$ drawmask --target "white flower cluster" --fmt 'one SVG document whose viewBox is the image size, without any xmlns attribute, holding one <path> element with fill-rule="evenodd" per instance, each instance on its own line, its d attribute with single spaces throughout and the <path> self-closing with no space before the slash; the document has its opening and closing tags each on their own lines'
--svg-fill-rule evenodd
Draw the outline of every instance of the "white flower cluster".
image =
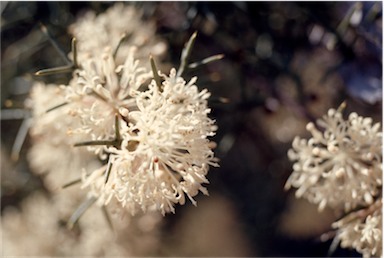
<svg viewBox="0 0 384 258">
<path fill-rule="evenodd" d="M 127 111 L 121 114 L 121 141 L 118 146 L 109 146 L 104 149 L 109 154 L 108 165 L 84 177 L 83 187 L 90 187 L 92 194 L 99 198 L 99 203 L 106 204 L 114 197 L 133 214 L 139 209 L 154 208 L 163 212 L 174 211 L 173 205 L 176 203 L 185 204 L 185 193 L 195 205 L 193 197 L 200 191 L 207 195 L 207 190 L 200 184 L 209 182 L 206 177 L 209 165 L 217 166 L 207 137 L 213 135 L 216 128 L 213 121 L 207 117 L 210 111 L 207 107 L 207 99 L 210 94 L 205 90 L 199 92 L 198 88 L 194 85 L 195 79 L 187 83 L 181 78 L 176 76 L 176 71 L 172 69 L 170 76 L 165 76 L 161 88 L 153 80 L 146 91 L 132 91 L 136 106 L 131 112 Z M 106 178 L 107 172 L 110 175 Z"/>
<path fill-rule="evenodd" d="M 0 231 L 2 235 L 2 257 L 26 257 L 30 256 L 37 257 L 65 257 L 69 256 L 84 257 L 127 257 L 150 256 L 160 246 L 159 232 L 163 216 L 157 213 L 148 213 L 135 217 L 127 217 L 124 221 L 120 221 L 115 231 L 107 230 L 108 224 L 101 210 L 96 207 L 91 207 L 89 211 L 84 214 L 84 218 L 74 230 L 69 230 L 65 225 L 66 220 L 75 207 L 71 199 L 72 193 L 68 197 L 68 192 L 47 198 L 45 194 L 37 191 L 22 201 L 20 209 L 6 208 L 2 214 Z"/>
<path fill-rule="evenodd" d="M 333 223 L 333 228 L 337 229 L 337 234 L 336 236 L 337 240 L 341 241 L 340 245 L 344 248 L 353 248 L 362 253 L 364 257 L 382 257 L 382 200 L 380 199 L 373 205 L 374 209 L 370 208 L 368 213 L 364 210 L 353 213 Z M 363 217 L 359 214 L 363 213 Z"/>
<path fill-rule="evenodd" d="M 293 148 L 288 151 L 288 157 L 294 162 L 293 171 L 286 183 L 286 190 L 292 187 L 297 188 L 295 197 L 302 197 L 317 205 L 320 211 L 327 207 L 333 208 L 337 212 L 345 212 L 349 214 L 332 225 L 337 231 L 336 236 L 341 242 L 341 247 L 352 247 L 366 256 L 375 255 L 381 255 L 382 227 L 381 199 L 382 179 L 382 133 L 380 129 L 380 123 L 373 124 L 372 119 L 368 117 L 364 118 L 352 112 L 346 121 L 342 116 L 343 105 L 338 110 L 330 109 L 327 114 L 317 121 L 318 128 L 312 123 L 307 124 L 307 129 L 313 136 L 308 140 L 296 137 L 292 144 Z M 381 207 L 371 211 L 376 206 Z"/>
<path fill-rule="evenodd" d="M 330 109 L 327 115 L 317 121 L 318 126 L 323 127 L 323 131 L 318 130 L 312 122 L 307 125 L 307 129 L 313 136 L 308 140 L 296 137 L 288 154 L 289 158 L 294 162 L 293 171 L 286 183 L 286 188 L 297 187 L 296 196 L 305 198 L 318 205 L 320 211 L 327 206 L 334 208 L 343 208 L 346 212 L 359 206 L 366 206 L 372 204 L 375 198 L 381 192 L 382 180 L 382 133 L 380 129 L 380 123 L 372 124 L 372 119 L 359 116 L 354 112 L 349 115 L 348 120 L 344 120 L 340 110 Z"/>
<path fill-rule="evenodd" d="M 73 119 L 66 118 L 72 110 L 67 106 L 60 107 L 51 112 L 47 112 L 48 109 L 53 108 L 65 102 L 65 92 L 56 85 L 52 84 L 46 85 L 43 83 L 37 82 L 33 85 L 27 105 L 32 111 L 32 121 L 29 133 L 34 142 L 29 149 L 28 154 L 29 163 L 33 171 L 38 174 L 44 175 L 45 186 L 52 191 L 56 190 L 66 183 L 79 177 L 79 169 L 84 168 L 91 169 L 100 166 L 100 162 L 96 159 L 93 154 L 82 148 L 73 148 L 73 144 L 87 136 L 79 134 L 69 137 L 73 128 L 81 126 L 80 122 Z"/>
<path fill-rule="evenodd" d="M 148 55 L 158 56 L 162 55 L 166 49 L 166 44 L 157 37 L 155 33 L 155 24 L 151 21 L 142 22 L 142 11 L 130 5 L 126 5 L 120 2 L 112 6 L 103 13 L 98 15 L 93 11 L 89 11 L 82 16 L 73 24 L 69 28 L 70 34 L 76 37 L 78 54 L 77 58 L 79 63 L 87 60 L 91 57 L 99 56 L 100 51 L 105 51 L 107 48 L 110 51 L 114 50 L 121 42 L 122 37 L 124 37 L 124 44 L 121 44 L 116 54 L 115 60 L 121 65 L 124 61 L 127 53 L 132 46 L 140 48 L 139 59 L 148 59 Z M 72 59 L 72 52 L 70 55 Z"/>
<path fill-rule="evenodd" d="M 153 48 L 158 49 L 158 45 L 147 34 L 136 33 L 144 28 L 140 26 L 129 28 L 138 21 L 126 18 L 135 14 L 130 8 L 117 4 L 104 14 L 97 16 L 91 13 L 71 28 L 78 41 L 77 57 L 78 65 L 69 84 L 60 86 L 56 89 L 64 105 L 34 118 L 32 131 L 41 128 L 54 134 L 66 147 L 70 154 L 75 153 L 81 149 L 86 150 L 105 164 L 95 168 L 83 167 L 81 188 L 87 190 L 89 197 L 96 198 L 98 205 L 117 204 L 132 214 L 142 211 L 156 210 L 162 213 L 174 212 L 174 204 L 185 204 L 186 195 L 195 205 L 194 197 L 200 191 L 205 194 L 209 194 L 203 184 L 208 183 L 206 176 L 210 166 L 217 166 L 217 161 L 212 150 L 214 144 L 207 138 L 215 134 L 216 128 L 214 121 L 208 117 L 210 110 L 207 105 L 207 100 L 210 94 L 207 90 L 200 91 L 195 84 L 196 77 L 187 82 L 172 69 L 169 76 L 154 70 L 154 64 L 150 65 L 149 57 L 140 61 L 135 58 L 138 52 L 142 55 L 148 52 L 148 46 L 142 44 L 149 43 Z M 32 109 L 41 109 L 39 101 L 45 99 L 32 93 Z M 122 32 L 131 34 L 128 42 L 120 42 Z M 44 158 L 37 158 L 36 153 L 30 157 L 39 163 L 43 163 Z M 65 159 L 68 155 L 64 155 L 61 162 L 70 164 L 73 160 Z M 116 18 L 122 20 L 117 27 L 111 25 Z M 57 167 L 52 166 L 50 173 L 54 174 Z M 90 37 L 89 33 L 95 33 L 96 37 Z M 41 155 L 55 155 L 51 153 L 41 153 Z M 46 105 L 45 110 L 53 107 Z M 151 72 L 147 67 L 153 67 Z M 114 45 L 119 49 L 113 50 Z M 78 155 L 79 160 L 84 156 Z M 51 119 L 40 118 L 46 116 Z M 79 178 L 81 171 L 77 171 Z"/>
</svg>

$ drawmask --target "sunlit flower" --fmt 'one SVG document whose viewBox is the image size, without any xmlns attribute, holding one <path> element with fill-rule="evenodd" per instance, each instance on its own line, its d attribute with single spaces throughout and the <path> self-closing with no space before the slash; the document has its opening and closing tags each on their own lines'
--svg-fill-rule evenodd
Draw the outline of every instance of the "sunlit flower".
<svg viewBox="0 0 384 258">
<path fill-rule="evenodd" d="M 316 121 L 323 131 L 318 130 L 312 122 L 307 125 L 307 129 L 313 136 L 308 140 L 297 137 L 293 140 L 292 148 L 288 153 L 289 158 L 294 161 L 293 171 L 286 184 L 286 188 L 297 187 L 296 197 L 303 197 L 314 203 L 318 204 L 321 211 L 325 206 L 337 208 L 343 208 L 347 211 L 361 205 L 365 206 L 371 204 L 376 196 L 380 193 L 382 182 L 382 135 L 379 122 L 373 125 L 371 118 L 364 118 L 354 113 L 349 114 L 348 120 L 344 120 L 340 110 L 330 109 L 323 119 Z"/>
<path fill-rule="evenodd" d="M 84 177 L 83 187 L 89 187 L 93 195 L 99 198 L 99 204 L 108 204 L 111 199 L 115 198 L 133 214 L 140 210 L 154 209 L 160 210 L 163 214 L 170 211 L 175 212 L 173 207 L 175 203 L 185 204 L 185 195 L 195 204 L 193 197 L 200 191 L 207 195 L 207 189 L 201 185 L 208 182 L 206 175 L 210 165 L 217 166 L 212 149 L 212 143 L 206 138 L 214 135 L 216 128 L 213 121 L 208 116 L 210 110 L 207 106 L 207 99 L 210 94 L 205 90 L 199 91 L 193 78 L 188 84 L 180 77 L 176 77 L 176 71 L 172 69 L 170 76 L 164 76 L 164 81 L 160 88 L 153 80 L 146 91 L 135 91 L 137 110 L 130 112 L 127 116 L 129 123 L 121 126 L 122 143 L 121 148 L 111 147 L 107 148 L 110 155 L 108 163 L 105 167 L 95 171 L 90 175 Z"/>
<path fill-rule="evenodd" d="M 148 53 L 158 41 L 150 35 L 153 31 L 146 31 L 146 26 L 141 26 L 141 20 L 131 8 L 118 3 L 105 13 L 97 16 L 93 13 L 88 14 L 70 28 L 77 39 L 76 57 L 78 61 L 69 84 L 60 86 L 61 98 L 65 105 L 59 108 L 55 118 L 59 120 L 58 125 L 68 120 L 71 124 L 65 127 L 65 133 L 59 132 L 61 139 L 74 150 L 87 150 L 105 164 L 96 168 L 84 167 L 82 177 L 82 188 L 100 205 L 117 204 L 118 208 L 124 207 L 133 214 L 139 211 L 155 210 L 163 213 L 174 212 L 174 204 L 184 204 L 187 196 L 196 205 L 194 198 L 199 192 L 209 194 L 203 185 L 208 183 L 206 176 L 210 166 L 218 166 L 212 150 L 214 144 L 207 138 L 214 135 L 216 130 L 215 122 L 208 117 L 211 110 L 207 107 L 207 100 L 211 94 L 205 89 L 200 91 L 195 84 L 196 78 L 187 83 L 172 69 L 169 76 L 156 72 L 154 61 L 151 65 L 147 54 L 145 61 L 136 59 L 136 54 Z M 121 36 L 124 32 L 128 36 L 127 42 L 121 42 Z M 64 155 L 63 162 L 70 162 Z"/>
</svg>

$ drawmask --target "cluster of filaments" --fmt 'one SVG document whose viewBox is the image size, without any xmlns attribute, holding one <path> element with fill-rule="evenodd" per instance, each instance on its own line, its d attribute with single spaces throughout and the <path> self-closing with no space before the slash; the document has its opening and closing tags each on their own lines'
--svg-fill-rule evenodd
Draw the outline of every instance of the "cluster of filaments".
<svg viewBox="0 0 384 258">
<path fill-rule="evenodd" d="M 341 247 L 351 247 L 367 256 L 381 254 L 382 224 L 382 216 L 381 212 L 382 202 L 381 192 L 382 186 L 382 134 L 379 123 L 373 124 L 372 118 L 360 116 L 352 112 L 345 121 L 342 114 L 344 107 L 343 104 L 338 110 L 330 109 L 327 114 L 317 121 L 317 126 L 313 123 L 307 124 L 307 129 L 313 136 L 308 140 L 296 137 L 292 144 L 292 148 L 288 152 L 288 157 L 294 162 L 293 171 L 286 183 L 286 190 L 292 187 L 297 188 L 295 197 L 304 198 L 317 205 L 320 211 L 329 206 L 339 212 L 345 212 L 349 215 L 334 223 L 333 227 L 337 229 L 337 237 L 341 242 Z"/>
<path fill-rule="evenodd" d="M 371 118 L 364 118 L 354 113 L 349 114 L 348 120 L 344 120 L 339 110 L 330 109 L 327 115 L 316 122 L 323 131 L 318 130 L 312 122 L 307 125 L 307 129 L 313 136 L 308 140 L 297 137 L 293 140 L 292 148 L 288 153 L 289 158 L 294 161 L 293 172 L 287 182 L 286 188 L 297 187 L 296 196 L 306 198 L 310 201 L 319 205 L 320 211 L 327 206 L 335 208 L 343 207 L 346 212 L 357 207 L 370 205 L 381 191 L 382 181 L 382 135 L 379 122 L 373 125 Z"/>
<path fill-rule="evenodd" d="M 108 204 L 113 198 L 134 214 L 137 210 L 157 209 L 163 212 L 174 211 L 173 207 L 175 203 L 185 204 L 185 195 L 195 204 L 193 197 L 200 191 L 207 194 L 207 190 L 201 185 L 208 182 L 206 175 L 210 165 L 217 166 L 208 136 L 213 136 L 216 129 L 214 122 L 208 116 L 210 110 L 207 106 L 208 90 L 199 91 L 193 79 L 188 83 L 176 75 L 176 70 L 172 69 L 169 76 L 161 75 L 163 80 L 161 84 L 152 79 L 153 75 L 145 72 L 141 67 L 135 67 L 133 59 L 128 58 L 124 66 L 111 69 L 109 78 L 92 77 L 90 81 L 83 77 L 79 78 L 85 83 L 74 85 L 83 89 L 90 89 L 89 93 L 83 93 L 72 95 L 68 99 L 74 103 L 73 114 L 80 118 L 83 126 L 76 129 L 77 133 L 90 135 L 89 141 L 76 143 L 77 146 L 88 146 L 89 150 L 93 151 L 106 161 L 106 165 L 90 173 L 83 173 L 83 188 L 89 189 L 91 195 L 97 197 L 99 204 Z M 65 89 L 72 93 L 77 91 L 70 86 Z M 116 75 L 113 71 L 122 71 L 121 77 Z M 150 79 L 149 85 L 143 84 Z M 141 85 L 146 89 L 140 90 Z M 134 72 L 138 76 L 131 76 Z M 101 80 L 107 83 L 100 84 Z"/>
<path fill-rule="evenodd" d="M 44 135 L 52 135 L 57 147 L 67 147 L 63 153 L 76 153 L 79 148 L 97 156 L 101 163 L 97 168 L 85 166 L 77 173 L 81 180 L 81 188 L 86 190 L 90 198 L 94 198 L 99 205 L 107 205 L 113 203 L 114 207 L 125 207 L 132 215 L 140 211 L 157 210 L 163 213 L 174 212 L 174 204 L 184 204 L 187 197 L 195 205 L 194 197 L 200 192 L 209 194 L 203 184 L 208 183 L 206 176 L 210 166 L 217 166 L 217 161 L 212 150 L 214 144 L 208 138 L 215 134 L 216 128 L 214 121 L 208 117 L 210 110 L 206 104 L 210 94 L 206 89 L 200 91 L 195 84 L 196 78 L 186 82 L 173 67 L 168 75 L 158 71 L 154 59 L 149 60 L 149 52 L 160 52 L 164 45 L 156 41 L 152 42 L 145 29 L 141 30 L 135 28 L 129 33 L 121 33 L 128 28 L 117 28 L 111 25 L 114 18 L 126 19 L 123 6 L 117 5 L 103 15 L 97 16 L 90 14 L 70 28 L 77 39 L 77 46 L 69 56 L 74 56 L 73 77 L 68 85 L 57 86 L 50 96 L 43 100 L 39 94 L 51 92 L 50 87 L 37 83 L 32 91 L 30 104 L 34 113 L 31 134 L 37 143 L 40 139 L 51 140 Z M 31 155 L 32 165 L 44 169 L 45 160 L 35 148 Z M 147 56 L 138 60 L 135 55 Z M 63 103 L 54 102 L 59 98 Z M 61 162 L 71 164 L 71 160 Z M 88 37 L 91 32 L 95 37 Z M 68 156 L 76 158 L 76 154 Z"/>
</svg>

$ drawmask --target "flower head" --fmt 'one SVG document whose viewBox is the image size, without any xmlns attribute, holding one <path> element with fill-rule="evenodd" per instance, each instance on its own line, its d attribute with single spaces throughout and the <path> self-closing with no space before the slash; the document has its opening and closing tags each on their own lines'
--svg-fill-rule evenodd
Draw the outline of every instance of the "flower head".
<svg viewBox="0 0 384 258">
<path fill-rule="evenodd" d="M 288 154 L 289 158 L 294 161 L 293 171 L 286 184 L 286 188 L 297 187 L 296 196 L 307 198 L 310 202 L 318 204 L 320 210 L 327 206 L 338 208 L 343 207 L 346 211 L 361 205 L 365 206 L 372 203 L 375 197 L 379 194 L 382 183 L 382 136 L 379 123 L 372 125 L 372 119 L 359 116 L 355 113 L 351 113 L 345 121 L 340 110 L 330 109 L 323 118 L 317 121 L 318 126 L 324 129 L 321 131 L 312 123 L 307 124 L 307 129 L 313 136 L 308 140 L 296 137 Z"/>
<path fill-rule="evenodd" d="M 173 207 L 175 203 L 185 204 L 185 194 L 195 204 L 193 198 L 200 191 L 207 195 L 207 189 L 201 185 L 208 182 L 206 175 L 210 165 L 217 166 L 209 141 L 206 137 L 213 136 L 216 129 L 214 122 L 207 115 L 211 112 L 207 105 L 209 94 L 206 90 L 200 92 L 195 84 L 195 78 L 188 83 L 176 75 L 174 68 L 169 76 L 164 76 L 164 81 L 160 88 L 153 80 L 146 91 L 138 91 L 134 93 L 137 107 L 136 111 L 129 112 L 127 118 L 129 122 L 121 124 L 121 132 L 122 140 L 120 148 L 113 147 L 107 148 L 110 154 L 107 166 L 96 171 L 84 178 L 83 187 L 89 187 L 93 195 L 99 197 L 99 204 L 106 204 L 114 198 L 134 214 L 139 209 L 144 210 L 151 209 L 160 210 L 163 214 L 170 211 L 175 212 Z"/>
<path fill-rule="evenodd" d="M 164 214 L 170 211 L 174 212 L 174 203 L 184 204 L 186 196 L 196 205 L 194 198 L 199 192 L 208 193 L 203 184 L 208 182 L 206 175 L 210 166 L 217 166 L 217 161 L 212 150 L 213 145 L 208 138 L 216 133 L 215 122 L 208 117 L 210 110 L 207 106 L 207 100 L 210 95 L 206 89 L 200 91 L 195 84 L 196 78 L 187 83 L 173 68 L 168 76 L 157 71 L 154 61 L 148 62 L 149 53 L 157 55 L 153 51 L 159 42 L 153 35 L 152 27 L 142 26 L 141 21 L 132 7 L 116 4 L 105 13 L 97 16 L 90 12 L 71 27 L 71 31 L 77 39 L 77 46 L 74 50 L 73 56 L 76 60 L 72 79 L 68 85 L 59 87 L 66 104 L 65 120 L 71 121 L 72 125 L 67 136 L 72 138 L 66 142 L 75 147 L 86 146 L 89 153 L 96 154 L 105 164 L 96 168 L 83 168 L 82 188 L 101 205 L 113 203 L 126 208 L 133 214 L 140 210 L 159 210 Z M 146 61 L 136 57 L 145 55 Z M 127 35 L 123 43 L 121 35 Z M 182 65 L 179 74 L 185 69 Z"/>
</svg>

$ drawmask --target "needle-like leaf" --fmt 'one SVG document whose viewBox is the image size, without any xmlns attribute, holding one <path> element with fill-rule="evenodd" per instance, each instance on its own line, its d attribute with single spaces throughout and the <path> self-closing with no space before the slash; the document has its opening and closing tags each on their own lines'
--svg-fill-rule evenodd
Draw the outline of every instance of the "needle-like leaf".
<svg viewBox="0 0 384 258">
<path fill-rule="evenodd" d="M 19 129 L 15 140 L 11 151 L 11 158 L 13 161 L 17 161 L 19 158 L 20 153 L 23 143 L 24 143 L 30 127 L 31 125 L 32 120 L 31 118 L 28 118 L 24 119 Z"/>
<path fill-rule="evenodd" d="M 81 204 L 71 216 L 67 223 L 67 227 L 70 229 L 72 229 L 76 223 L 77 223 L 80 218 L 88 209 L 90 207 L 95 203 L 97 199 L 95 197 L 91 197 L 87 199 L 82 203 Z"/>
<path fill-rule="evenodd" d="M 109 161 L 111 160 L 109 160 L 106 171 L 105 179 L 105 183 L 106 185 L 109 179 L 110 174 L 112 167 L 112 162 Z"/>
<path fill-rule="evenodd" d="M 112 140 L 97 140 L 93 141 L 87 141 L 76 143 L 75 142 L 74 147 L 89 146 L 97 146 L 102 145 L 113 146 L 117 145 L 122 142 L 120 141 Z"/>
<path fill-rule="evenodd" d="M 161 79 L 158 73 L 158 70 L 155 62 L 153 57 L 151 55 L 150 57 L 150 61 L 153 74 L 153 76 L 157 86 L 158 86 L 159 90 L 161 89 Z"/>
<path fill-rule="evenodd" d="M 102 206 L 102 210 L 105 217 L 110 228 L 113 232 L 115 232 L 114 229 L 112 221 L 108 211 L 106 207 L 107 206 Z"/>
<path fill-rule="evenodd" d="M 224 56 L 223 54 L 219 54 L 217 55 L 211 56 L 204 59 L 200 61 L 192 63 L 188 65 L 188 68 L 197 68 L 199 66 L 207 64 L 211 62 L 218 61 L 216 60 L 221 60 Z"/>
<path fill-rule="evenodd" d="M 81 178 L 74 180 L 67 183 L 62 186 L 63 189 L 79 183 L 81 183 L 82 179 L 81 181 Z"/>
<path fill-rule="evenodd" d="M 189 40 L 185 45 L 182 51 L 181 55 L 180 66 L 177 72 L 177 77 L 181 76 L 187 66 L 188 60 L 189 57 L 197 35 L 197 31 L 193 33 Z"/>
<path fill-rule="evenodd" d="M 116 58 L 118 51 L 123 43 L 128 39 L 130 35 L 127 35 L 125 32 L 121 37 L 119 41 L 117 46 L 116 47 L 113 54 L 113 58 L 116 59 Z"/>
<path fill-rule="evenodd" d="M 48 109 L 47 111 L 46 109 L 46 113 L 50 112 L 54 110 L 64 106 L 70 103 L 66 102 L 63 102 L 65 103 L 62 103 L 53 107 Z"/>
</svg>

